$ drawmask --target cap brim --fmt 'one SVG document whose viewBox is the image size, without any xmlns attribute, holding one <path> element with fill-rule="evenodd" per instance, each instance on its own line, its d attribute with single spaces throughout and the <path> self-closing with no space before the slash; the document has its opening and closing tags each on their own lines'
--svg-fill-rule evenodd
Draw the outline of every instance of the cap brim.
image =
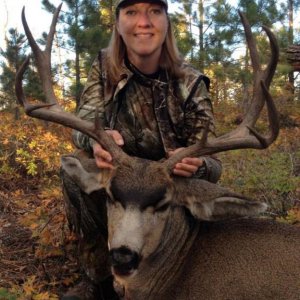
<svg viewBox="0 0 300 300">
<path fill-rule="evenodd" d="M 167 3 L 165 1 L 157 0 L 127 0 L 123 1 L 119 4 L 117 8 L 123 8 L 130 5 L 138 3 L 157 3 L 163 5 L 167 10 L 168 6 Z"/>
</svg>

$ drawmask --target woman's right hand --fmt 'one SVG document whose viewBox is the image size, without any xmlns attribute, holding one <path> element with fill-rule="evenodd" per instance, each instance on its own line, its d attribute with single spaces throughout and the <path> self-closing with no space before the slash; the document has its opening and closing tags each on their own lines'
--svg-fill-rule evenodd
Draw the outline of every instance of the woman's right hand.
<svg viewBox="0 0 300 300">
<path fill-rule="evenodd" d="M 93 147 L 93 152 L 97 166 L 102 169 L 112 169 L 113 167 L 112 159 L 112 155 L 107 151 L 99 144 L 98 143 L 94 143 L 92 147 Z M 107 134 L 111 135 L 118 146 L 123 146 L 124 144 L 124 140 L 119 131 L 115 130 L 106 130 Z"/>
</svg>

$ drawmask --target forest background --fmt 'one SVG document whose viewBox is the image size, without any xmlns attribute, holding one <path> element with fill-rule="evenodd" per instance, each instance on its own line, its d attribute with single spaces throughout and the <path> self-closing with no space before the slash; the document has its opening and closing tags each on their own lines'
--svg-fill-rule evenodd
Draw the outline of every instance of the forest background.
<svg viewBox="0 0 300 300">
<path fill-rule="evenodd" d="M 211 78 L 211 96 L 214 107 L 218 135 L 230 130 L 240 123 L 251 99 L 252 89 L 251 63 L 245 46 L 244 35 L 237 9 L 246 14 L 256 38 L 262 66 L 268 62 L 270 51 L 267 38 L 261 28 L 262 24 L 270 27 L 277 37 L 280 48 L 280 60 L 270 89 L 280 114 L 280 136 L 269 149 L 263 151 L 247 150 L 234 151 L 219 155 L 223 163 L 223 173 L 220 184 L 269 204 L 269 209 L 265 216 L 281 222 L 287 222 L 298 226 L 300 221 L 300 92 L 298 48 L 300 41 L 300 25 L 296 17 L 300 15 L 300 0 L 273 1 L 253 0 L 227 1 L 189 0 L 173 2 L 169 5 L 177 8 L 170 15 L 180 51 L 187 61 Z M 14 88 L 14 82 L 16 71 L 30 50 L 25 35 L 16 28 L 9 28 L 5 36 L 6 46 L 0 49 L 1 64 L 0 85 L 0 299 L 57 299 L 68 288 L 80 280 L 82 274 L 76 262 L 75 238 L 69 231 L 64 212 L 59 174 L 60 156 L 73 151 L 69 129 L 28 118 L 17 103 Z M 62 106 L 70 112 L 75 110 L 90 67 L 100 48 L 107 46 L 114 22 L 114 0 L 64 0 L 53 50 L 54 59 L 52 68 L 55 91 Z M 25 76 L 24 85 L 27 96 L 33 100 L 45 101 L 33 63 Z M 41 0 L 44 9 L 53 14 L 54 7 L 49 0 Z M 264 111 L 257 127 L 261 130 L 266 129 L 267 118 Z M 38 38 L 39 45 L 45 45 L 46 32 Z"/>
</svg>

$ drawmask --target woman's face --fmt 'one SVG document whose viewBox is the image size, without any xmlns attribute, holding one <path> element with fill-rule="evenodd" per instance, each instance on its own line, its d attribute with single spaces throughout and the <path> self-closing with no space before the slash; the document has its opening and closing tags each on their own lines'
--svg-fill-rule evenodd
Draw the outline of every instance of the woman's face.
<svg viewBox="0 0 300 300">
<path fill-rule="evenodd" d="M 153 59 L 158 62 L 161 52 L 163 44 L 165 40 L 168 28 L 168 18 L 165 10 L 163 6 L 159 4 L 147 3 L 137 3 L 120 9 L 119 16 L 117 22 L 117 29 L 123 40 L 126 46 L 129 60 L 134 64 L 141 61 L 141 59 Z"/>
</svg>

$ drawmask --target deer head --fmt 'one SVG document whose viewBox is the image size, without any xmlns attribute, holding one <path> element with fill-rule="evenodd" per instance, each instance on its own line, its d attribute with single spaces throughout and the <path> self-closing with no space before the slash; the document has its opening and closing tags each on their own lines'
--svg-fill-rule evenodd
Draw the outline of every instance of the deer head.
<svg viewBox="0 0 300 300">
<path fill-rule="evenodd" d="M 54 14 L 45 50 L 40 49 L 33 38 L 26 21 L 23 8 L 22 15 L 22 22 L 36 61 L 44 91 L 48 104 L 31 104 L 27 101 L 23 92 L 22 83 L 23 75 L 29 62 L 28 57 L 19 69 L 16 79 L 16 92 L 18 100 L 29 116 L 57 123 L 82 132 L 97 141 L 112 154 L 115 166 L 114 170 L 108 171 L 98 170 L 92 162 L 83 161 L 71 156 L 62 156 L 62 167 L 87 194 L 94 193 L 104 188 L 110 197 L 107 203 L 108 212 L 109 246 L 113 260 L 115 274 L 127 276 L 136 270 L 142 258 L 145 259 L 155 252 L 161 244 L 161 239 L 171 219 L 175 216 L 180 217 L 184 223 L 184 211 L 188 210 L 195 219 L 202 220 L 215 220 L 226 218 L 254 215 L 266 209 L 266 205 L 249 199 L 219 186 L 199 179 L 186 179 L 172 176 L 172 170 L 176 163 L 187 157 L 207 155 L 230 150 L 246 148 L 262 149 L 267 147 L 277 138 L 279 131 L 278 118 L 276 109 L 269 91 L 269 87 L 277 65 L 279 51 L 276 40 L 273 34 L 267 27 L 263 27 L 270 41 L 271 57 L 267 67 L 263 70 L 260 64 L 255 42 L 248 21 L 241 12 L 240 15 L 244 28 L 252 62 L 254 81 L 254 90 L 251 105 L 242 123 L 234 130 L 221 136 L 209 138 L 206 131 L 201 141 L 177 153 L 166 160 L 161 162 L 152 161 L 129 156 L 121 150 L 99 124 L 96 117 L 94 123 L 90 123 L 62 110 L 59 106 L 53 90 L 50 68 L 51 48 L 57 20 L 61 4 Z M 265 102 L 267 107 L 269 120 L 269 133 L 264 136 L 257 132 L 254 127 Z"/>
</svg>

